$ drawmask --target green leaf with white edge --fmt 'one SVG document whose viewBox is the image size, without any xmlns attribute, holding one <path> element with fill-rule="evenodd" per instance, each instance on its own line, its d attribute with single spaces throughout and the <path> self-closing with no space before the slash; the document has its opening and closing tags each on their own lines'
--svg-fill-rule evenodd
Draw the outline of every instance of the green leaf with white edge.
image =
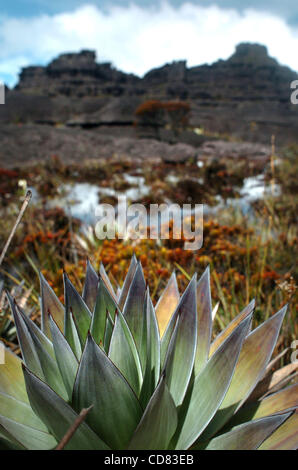
<svg viewBox="0 0 298 470">
<path fill-rule="evenodd" d="M 0 425 L 0 450 L 26 450 L 26 448 L 14 439 L 13 435 L 7 432 L 7 430 Z"/>
<path fill-rule="evenodd" d="M 19 343 L 22 354 L 23 361 L 36 375 L 42 379 L 44 379 L 44 375 L 38 355 L 32 337 L 28 328 L 22 316 L 18 310 L 17 311 L 16 304 L 8 292 L 7 296 L 13 316 L 16 328 Z"/>
<path fill-rule="evenodd" d="M 249 420 L 254 420 L 278 413 L 279 414 L 288 410 L 298 407 L 298 384 L 293 384 L 275 393 L 274 393 L 263 399 L 255 402 L 251 402 L 243 405 L 240 410 L 236 413 L 228 423 L 228 427 L 234 427 L 235 425 L 243 423 Z"/>
<path fill-rule="evenodd" d="M 137 260 L 135 254 L 132 257 L 128 271 L 123 284 L 119 298 L 118 304 L 120 309 L 123 310 L 124 305 L 126 300 L 129 289 L 135 273 L 137 266 Z"/>
<path fill-rule="evenodd" d="M 59 369 L 67 394 L 69 401 L 71 401 L 72 397 L 73 387 L 76 375 L 78 368 L 78 361 L 71 348 L 64 336 L 51 316 L 50 317 L 50 327 L 56 358 Z"/>
<path fill-rule="evenodd" d="M 46 383 L 58 394 L 63 398 L 66 399 L 68 395 L 57 363 L 44 349 L 39 341 L 37 337 L 33 336 L 32 338 L 34 343 L 35 348 L 38 355 L 44 376 Z"/>
<path fill-rule="evenodd" d="M 205 366 L 208 361 L 212 329 L 212 307 L 210 285 L 210 270 L 208 266 L 197 283 L 197 341 L 196 354 L 194 366 L 195 375 L 197 375 Z"/>
<path fill-rule="evenodd" d="M 185 290 L 179 302 L 168 323 L 165 331 L 162 337 L 161 338 L 161 367 L 163 367 L 172 335 L 176 325 L 178 317 L 179 317 L 180 311 L 183 307 L 185 302 L 185 297 L 189 295 L 188 294 L 187 292 L 190 285 L 190 283 L 187 288 Z"/>
<path fill-rule="evenodd" d="M 128 449 L 131 450 L 166 450 L 177 426 L 177 413 L 175 404 L 166 384 L 165 377 L 163 375 L 145 410 L 141 420 L 129 444 Z"/>
<path fill-rule="evenodd" d="M 248 317 L 238 326 L 209 360 L 207 364 L 200 374 L 195 379 L 187 394 L 179 412 L 179 420 L 178 427 L 173 440 L 173 446 L 177 449 L 187 449 L 197 440 L 214 416 L 222 401 L 230 385 L 242 345 L 250 325 L 251 317 Z"/>
<path fill-rule="evenodd" d="M 22 363 L 21 359 L 17 356 L 9 349 L 4 347 L 4 354 L 5 362 L 0 367 L 0 392 L 7 395 L 15 398 L 20 401 L 25 403 L 29 403 L 24 380 L 22 368 Z M 1 407 L 0 409 L 0 415 L 1 413 Z"/>
<path fill-rule="evenodd" d="M 24 374 L 28 396 L 33 410 L 45 424 L 51 433 L 55 438 L 58 443 L 62 438 L 73 424 L 79 415 L 58 395 L 45 383 L 39 379 L 26 368 L 24 368 Z M 109 450 L 109 448 L 92 430 L 84 421 L 76 431 L 64 449 L 71 450 Z"/>
<path fill-rule="evenodd" d="M 212 439 L 205 449 L 208 450 L 255 450 L 281 425 L 287 420 L 291 413 L 283 414 L 282 415 L 270 416 L 245 423 L 234 428 L 228 432 Z"/>
<path fill-rule="evenodd" d="M 106 287 L 102 279 L 100 279 L 95 305 L 90 328 L 92 336 L 98 345 L 104 343 L 106 326 L 107 310 L 114 321 L 116 311 L 120 309 L 117 304 L 112 297 L 110 293 Z"/>
<path fill-rule="evenodd" d="M 99 271 L 100 277 L 103 281 L 106 287 L 114 301 L 117 302 L 117 297 L 115 293 L 112 285 L 108 276 L 102 263 L 101 262 Z"/>
<path fill-rule="evenodd" d="M 11 420 L 34 428 L 47 433 L 47 429 L 44 424 L 36 415 L 31 408 L 29 404 L 19 400 L 14 397 L 8 395 L 0 392 L 0 415 Z"/>
<path fill-rule="evenodd" d="M 245 340 L 241 352 L 237 366 L 229 389 L 216 415 L 204 433 L 203 439 L 209 440 L 218 430 L 222 428 L 231 417 L 240 407 L 262 377 L 273 352 L 286 311 L 286 306 L 250 333 Z"/>
<path fill-rule="evenodd" d="M 71 311 L 74 317 L 78 335 L 79 337 L 82 348 L 83 348 L 85 343 L 88 331 L 90 327 L 91 319 L 91 313 L 86 304 L 69 279 L 65 272 L 64 274 L 65 303 L 65 307 L 67 312 Z"/>
<path fill-rule="evenodd" d="M 125 379 L 117 368 L 107 356 L 101 348 L 97 346 L 90 334 L 89 334 L 79 367 L 74 387 L 73 402 L 76 411 L 93 405 L 93 407 L 86 417 L 86 421 L 95 432 L 113 449 L 125 449 L 142 415 L 142 410 L 135 394 Z"/>
<path fill-rule="evenodd" d="M 104 339 L 103 348 L 106 353 L 107 355 L 108 353 L 111 339 L 114 327 L 114 323 L 108 311 L 106 313 L 106 321 Z"/>
<path fill-rule="evenodd" d="M 66 339 L 77 359 L 78 360 L 80 360 L 82 352 L 81 342 L 80 341 L 77 329 L 75 320 L 71 311 L 72 310 L 66 310 L 65 313 L 65 326 L 64 335 Z"/>
<path fill-rule="evenodd" d="M 23 311 L 22 308 L 21 310 L 17 304 L 17 309 L 21 314 L 24 321 L 32 337 L 36 337 L 39 342 L 50 357 L 55 358 L 55 355 L 53 346 L 52 342 L 38 327 Z"/>
<path fill-rule="evenodd" d="M 175 272 L 173 272 L 168 282 L 166 287 L 158 301 L 155 308 L 158 325 L 159 327 L 160 337 L 163 337 L 165 331 L 171 317 L 178 305 L 180 298 Z"/>
<path fill-rule="evenodd" d="M 145 312 L 144 314 L 145 318 L 145 329 L 147 350 L 146 359 L 146 364 L 143 381 L 141 392 L 139 399 L 143 409 L 146 406 L 156 387 L 160 377 L 160 345 L 159 330 L 153 305 L 150 297 L 149 288 L 147 289 L 144 306 Z"/>
<path fill-rule="evenodd" d="M 52 342 L 49 339 L 38 327 L 25 313 L 10 297 L 10 301 L 12 304 L 12 308 L 15 308 L 17 314 L 21 317 L 25 324 L 32 338 L 36 337 L 42 346 L 45 351 L 54 359 L 55 357 L 53 346 Z"/>
<path fill-rule="evenodd" d="M 106 308 L 109 312 L 113 321 L 114 321 L 116 311 L 119 310 L 120 310 L 118 305 L 117 303 L 111 295 L 109 291 L 105 285 L 103 281 L 102 283 L 102 290 L 106 307 Z"/>
<path fill-rule="evenodd" d="M 196 295 L 196 275 L 194 275 L 187 288 L 181 301 L 175 334 L 172 336 L 165 361 L 166 383 L 177 407 L 182 404 L 192 373 L 196 353 L 197 333 L 197 318 Z"/>
<path fill-rule="evenodd" d="M 105 299 L 104 288 L 104 282 L 100 279 L 94 310 L 92 317 L 91 325 L 90 329 L 93 337 L 97 344 L 103 344 L 104 340 L 105 327 L 107 314 L 106 315 L 107 308 Z"/>
<path fill-rule="evenodd" d="M 136 394 L 137 395 L 139 394 L 142 381 L 142 371 L 140 361 L 135 343 L 125 319 L 119 310 L 115 319 L 115 323 L 110 343 L 108 356 L 120 371 L 126 379 Z"/>
<path fill-rule="evenodd" d="M 99 280 L 99 277 L 90 262 L 87 258 L 87 263 L 86 276 L 84 285 L 83 290 L 82 297 L 87 306 L 91 312 L 93 311 L 95 304 L 96 299 Z"/>
<path fill-rule="evenodd" d="M 259 448 L 259 450 L 298 450 L 298 408 L 287 420 L 287 421 L 280 426 Z"/>
<path fill-rule="evenodd" d="M 123 314 L 127 322 L 136 344 L 140 359 L 143 372 L 145 368 L 146 352 L 146 342 L 144 336 L 144 305 L 146 286 L 141 264 L 138 263 L 127 297 L 123 310 Z"/>
<path fill-rule="evenodd" d="M 210 351 L 209 356 L 211 357 L 212 355 L 237 326 L 249 315 L 254 311 L 255 305 L 255 301 L 254 299 L 237 315 L 223 331 L 215 338 L 210 347 Z"/>
<path fill-rule="evenodd" d="M 55 359 L 48 352 L 49 345 L 47 339 L 44 334 L 40 331 L 36 335 L 37 326 L 18 309 L 10 297 L 10 303 L 12 308 L 17 330 L 19 341 L 21 346 L 24 345 L 22 349 L 23 358 L 26 365 L 34 372 L 30 365 L 33 357 L 34 362 L 33 363 L 34 367 L 38 366 L 36 373 L 41 379 L 45 379 L 50 386 L 59 394 L 64 398 L 66 395 L 66 391 Z M 36 359 L 36 357 L 38 360 L 38 364 Z"/>
<path fill-rule="evenodd" d="M 51 450 L 57 445 L 57 441 L 48 432 L 44 432 L 23 424 L 14 421 L 4 417 L 0 415 L 0 433 L 6 436 L 9 440 L 13 442 L 18 443 L 23 446 L 27 449 L 34 450 Z"/>
<path fill-rule="evenodd" d="M 48 283 L 40 271 L 40 281 L 41 303 L 41 327 L 46 336 L 50 338 L 50 330 L 48 320 L 48 312 L 50 311 L 51 315 L 52 315 L 61 331 L 63 331 L 64 325 L 64 307 L 57 297 L 53 290 Z"/>
</svg>

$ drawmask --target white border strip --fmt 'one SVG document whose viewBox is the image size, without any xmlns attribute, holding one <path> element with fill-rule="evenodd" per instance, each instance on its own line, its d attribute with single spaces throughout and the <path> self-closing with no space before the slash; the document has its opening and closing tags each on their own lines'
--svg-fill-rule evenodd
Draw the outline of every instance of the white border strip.
<svg viewBox="0 0 298 470">
<path fill-rule="evenodd" d="M 5 85 L 1 80 L 0 82 L 0 105 L 3 104 L 5 104 Z"/>
</svg>

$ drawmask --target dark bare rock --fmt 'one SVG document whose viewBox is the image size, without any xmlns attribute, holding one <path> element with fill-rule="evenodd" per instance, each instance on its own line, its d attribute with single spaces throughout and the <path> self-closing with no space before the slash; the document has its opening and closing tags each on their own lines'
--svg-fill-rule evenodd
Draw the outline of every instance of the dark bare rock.
<svg viewBox="0 0 298 470">
<path fill-rule="evenodd" d="M 46 161 L 55 155 L 65 164 L 73 163 L 82 164 L 88 160 L 111 159 L 130 159 L 145 164 L 147 160 L 163 162 L 183 163 L 189 160 L 195 161 L 206 158 L 235 157 L 267 160 L 270 156 L 270 148 L 260 144 L 219 142 L 205 142 L 203 146 L 197 147 L 182 143 L 171 144 L 153 139 L 137 139 L 133 137 L 116 137 L 108 134 L 100 133 L 96 129 L 86 130 L 67 127 L 56 127 L 48 125 L 26 124 L 22 125 L 9 124 L 0 126 L 0 139 L 1 143 L 0 154 L 0 166 L 10 168 Z"/>
<path fill-rule="evenodd" d="M 172 145 L 152 139 L 136 139 L 132 137 L 116 137 L 101 134 L 95 130 L 74 129 L 65 127 L 60 128 L 47 125 L 26 124 L 22 125 L 13 125 L 9 124 L 0 126 L 0 139 L 1 143 L 0 156 L 0 167 L 15 167 L 45 161 L 54 156 L 58 157 L 62 162 L 66 164 L 75 162 L 79 164 L 88 160 L 109 159 L 114 158 L 118 159 L 129 158 L 141 161 L 152 159 L 160 161 L 165 160 L 175 162 L 184 162 L 191 157 L 195 157 L 197 150 L 193 147 L 182 144 Z"/>
<path fill-rule="evenodd" d="M 121 141 L 120 152 L 125 150 L 124 139 L 134 140 L 134 147 L 139 150 L 139 141 L 148 141 L 143 151 L 151 154 L 156 145 L 154 134 L 146 136 L 136 132 L 134 125 L 136 107 L 147 99 L 170 100 L 186 100 L 191 104 L 190 126 L 204 131 L 204 136 L 188 131 L 181 133 L 178 139 L 167 129 L 161 129 L 159 149 L 171 148 L 170 155 L 164 149 L 161 158 L 178 160 L 193 154 L 193 148 L 198 149 L 211 135 L 218 134 L 221 140 L 226 136 L 245 141 L 268 145 L 275 134 L 277 147 L 297 142 L 298 107 L 290 103 L 290 83 L 298 78 L 298 74 L 269 57 L 266 47 L 256 44 L 240 44 L 233 55 L 226 61 L 220 60 L 213 64 L 188 68 L 185 61 L 174 62 L 152 70 L 142 78 L 121 72 L 108 63 L 97 63 L 95 53 L 89 50 L 61 55 L 46 66 L 27 67 L 22 70 L 17 87 L 6 92 L 6 104 L 0 106 L 1 162 L 12 158 L 31 159 L 38 154 L 38 158 L 45 158 L 50 152 L 58 153 L 67 160 L 74 154 L 77 159 L 85 159 L 90 155 L 97 158 L 100 153 L 112 153 L 118 149 L 116 142 Z M 215 151 L 231 153 L 229 147 L 220 143 Z M 99 149 L 103 138 L 110 143 L 102 145 L 105 150 Z"/>
<path fill-rule="evenodd" d="M 269 159 L 271 154 L 271 150 L 270 146 L 255 143 L 247 142 L 228 142 L 218 140 L 220 141 L 208 141 L 201 145 L 198 152 L 198 158 L 201 160 L 209 160 L 214 158 L 218 159 L 225 158 L 235 158 L 237 159 L 242 158 L 250 160 L 258 160 L 265 161 Z"/>
</svg>

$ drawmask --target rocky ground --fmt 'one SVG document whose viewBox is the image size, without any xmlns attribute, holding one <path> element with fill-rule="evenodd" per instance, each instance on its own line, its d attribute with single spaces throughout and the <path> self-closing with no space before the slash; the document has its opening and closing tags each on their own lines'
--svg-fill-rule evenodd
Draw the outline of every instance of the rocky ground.
<svg viewBox="0 0 298 470">
<path fill-rule="evenodd" d="M 0 162 L 0 167 L 12 168 L 17 166 L 30 165 L 36 162 L 43 162 L 56 155 L 64 164 L 75 163 L 81 163 L 88 160 L 108 159 L 112 157 L 121 159 L 129 158 L 143 162 L 149 159 L 169 163 L 182 163 L 189 160 L 195 161 L 199 159 L 225 157 L 245 158 L 263 163 L 270 157 L 271 150 L 269 146 L 251 143 L 226 142 L 221 140 L 213 141 L 206 140 L 202 145 L 195 146 L 184 143 L 171 144 L 153 139 L 126 137 L 116 137 L 109 135 L 103 135 L 95 130 L 84 130 L 64 127 L 60 128 L 44 125 L 16 125 L 9 124 L 0 126 L 1 157 Z"/>
</svg>

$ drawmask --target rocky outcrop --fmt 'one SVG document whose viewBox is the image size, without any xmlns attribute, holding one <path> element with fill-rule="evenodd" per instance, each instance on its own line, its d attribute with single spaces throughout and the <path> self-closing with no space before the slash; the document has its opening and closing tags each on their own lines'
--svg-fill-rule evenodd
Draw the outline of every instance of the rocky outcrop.
<svg viewBox="0 0 298 470">
<path fill-rule="evenodd" d="M 53 60 L 47 67 L 27 67 L 22 69 L 19 82 L 16 88 L 19 91 L 30 93 L 37 93 L 51 97 L 59 95 L 81 98 L 81 97 L 92 96 L 96 97 L 101 94 L 111 96 L 118 96 L 129 93 L 133 86 L 140 81 L 139 77 L 121 72 L 112 67 L 111 63 L 96 64 L 96 56 L 94 51 L 84 50 L 78 53 L 71 53 L 63 54 Z"/>
<path fill-rule="evenodd" d="M 254 160 L 267 161 L 271 154 L 270 146 L 255 143 L 243 142 L 228 142 L 219 140 L 217 141 L 207 141 L 201 145 L 197 154 L 200 161 L 201 160 L 209 160 L 214 158 L 219 159 L 224 159 L 229 158 Z"/>
<path fill-rule="evenodd" d="M 213 64 L 187 68 L 186 61 L 178 61 L 150 71 L 143 78 L 121 72 L 108 63 L 97 63 L 95 53 L 91 51 L 63 54 L 54 60 L 46 67 L 27 67 L 22 70 L 19 82 L 15 89 L 7 92 L 6 104 L 0 107 L 0 123 L 64 124 L 81 127 L 86 129 L 98 126 L 106 126 L 110 135 L 131 135 L 137 106 L 148 99 L 169 100 L 187 100 L 191 106 L 190 126 L 203 129 L 206 134 L 215 133 L 222 135 L 226 134 L 247 141 L 256 141 L 266 144 L 270 143 L 271 135 L 275 134 L 277 146 L 297 141 L 298 107 L 291 104 L 290 99 L 291 92 L 290 83 L 298 78 L 297 74 L 286 67 L 280 66 L 275 59 L 269 57 L 266 47 L 255 44 L 240 44 L 233 55 L 226 61 L 220 60 Z M 186 144 L 194 142 L 183 140 Z"/>
<path fill-rule="evenodd" d="M 1 156 L 1 167 L 13 168 L 38 162 L 43 162 L 56 155 L 64 164 L 75 163 L 81 164 L 89 160 L 108 159 L 115 158 L 119 159 L 126 158 L 143 163 L 149 159 L 161 162 L 176 163 L 183 163 L 188 160 L 196 161 L 197 159 L 238 156 L 252 160 L 261 160 L 266 161 L 270 156 L 270 147 L 249 143 L 245 144 L 220 142 L 205 142 L 203 146 L 197 147 L 181 143 L 170 144 L 152 139 L 147 139 L 131 137 L 112 136 L 107 134 L 100 133 L 96 130 L 86 130 L 63 127 L 59 128 L 47 125 L 38 125 L 34 124 L 16 125 L 9 124 L 0 126 Z"/>
</svg>

